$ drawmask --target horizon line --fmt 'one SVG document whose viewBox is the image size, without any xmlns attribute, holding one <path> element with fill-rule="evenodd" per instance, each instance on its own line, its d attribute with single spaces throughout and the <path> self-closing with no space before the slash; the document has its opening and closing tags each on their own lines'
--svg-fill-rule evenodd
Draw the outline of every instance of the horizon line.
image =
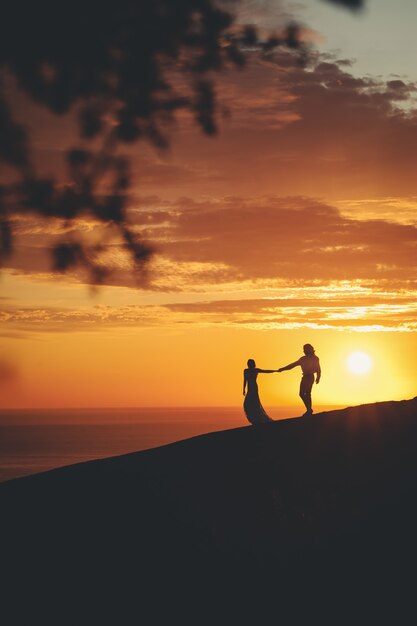
<svg viewBox="0 0 417 626">
<path fill-rule="evenodd" d="M 139 406 L 119 406 L 62 406 L 46 407 L 42 406 L 36 407 L 0 407 L 0 412 L 5 411 L 36 411 L 43 410 L 47 411 L 62 410 L 150 410 L 173 409 L 184 409 L 188 410 L 199 409 L 230 409 L 243 410 L 242 407 L 235 405 L 163 405 Z M 269 409 L 298 409 L 300 405 L 264 405 Z M 317 403 L 316 407 L 339 407 L 346 406 L 343 404 L 326 404 L 318 405 Z"/>
</svg>

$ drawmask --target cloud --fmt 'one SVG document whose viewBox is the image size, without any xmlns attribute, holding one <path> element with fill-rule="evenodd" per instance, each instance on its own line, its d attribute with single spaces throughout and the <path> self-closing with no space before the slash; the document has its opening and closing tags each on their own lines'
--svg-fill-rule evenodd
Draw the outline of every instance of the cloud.
<svg viewBox="0 0 417 626">
<path fill-rule="evenodd" d="M 166 305 L 168 308 L 176 313 L 182 312 L 187 314 L 194 313 L 200 321 L 255 327 L 260 329 L 271 328 L 281 329 L 310 328 L 331 328 L 342 330 L 362 331 L 366 329 L 409 332 L 417 330 L 417 322 L 416 318 L 417 306 L 411 296 L 383 303 L 378 297 L 363 300 L 346 296 L 342 298 L 330 300 L 326 298 L 320 300 L 313 298 L 299 298 L 279 299 L 269 298 L 254 300 L 223 300 Z"/>
<path fill-rule="evenodd" d="M 30 333 L 35 339 L 42 333 L 94 332 L 99 333 L 111 328 L 125 329 L 143 327 L 181 327 L 195 325 L 202 327 L 217 325 L 265 330 L 270 329 L 328 329 L 358 331 L 416 332 L 417 328 L 415 289 L 401 292 L 394 291 L 374 292 L 372 284 L 365 287 L 356 283 L 341 282 L 323 286 L 312 286 L 307 290 L 300 286 L 281 288 L 279 297 L 218 299 L 214 294 L 192 301 L 175 301 L 172 295 L 163 304 L 110 306 L 99 305 L 75 309 L 55 307 L 20 307 L 4 306 L 0 313 L 0 322 L 5 333 Z"/>
<path fill-rule="evenodd" d="M 414 194 L 414 173 L 417 167 L 417 116 L 415 108 L 416 86 L 413 82 L 398 78 L 387 81 L 370 76 L 356 77 L 351 61 L 311 52 L 309 66 L 300 68 L 291 54 L 280 51 L 265 59 L 251 58 L 243 71 L 226 72 L 219 78 L 217 88 L 220 105 L 228 110 L 229 115 L 218 121 L 221 131 L 215 139 L 200 137 L 185 116 L 173 135 L 172 152 L 162 157 L 133 154 L 141 193 L 157 194 L 170 199 L 182 194 L 198 197 L 204 195 L 221 196 L 239 193 L 243 195 L 291 195 L 298 194 L 325 198 L 410 196 Z"/>
<path fill-rule="evenodd" d="M 356 219 L 354 205 L 342 212 L 337 208 L 321 201 L 303 197 L 269 197 L 247 198 L 231 196 L 212 200 L 208 199 L 199 201 L 183 198 L 171 202 L 161 201 L 159 210 L 158 198 L 152 198 L 153 206 L 132 213 L 132 223 L 145 239 L 154 242 L 157 253 L 148 270 L 146 289 L 158 291 L 182 291 L 232 288 L 237 290 L 267 287 L 271 288 L 298 283 L 305 287 L 315 284 L 326 284 L 332 281 L 370 281 L 378 283 L 385 290 L 395 284 L 396 288 L 410 288 L 408 281 L 415 281 L 417 274 L 417 225 L 407 223 L 398 223 L 372 217 Z M 31 273 L 48 273 L 49 258 L 42 249 L 43 236 L 32 228 L 22 236 L 18 254 L 11 260 L 16 271 Z M 102 253 L 102 261 L 113 270 L 105 283 L 111 285 L 135 286 L 131 263 L 117 240 L 105 246 Z M 68 277 L 79 282 L 84 279 L 82 274 Z M 54 236 L 50 230 L 48 237 L 49 246 L 53 244 Z"/>
<path fill-rule="evenodd" d="M 157 194 L 170 199 L 185 194 L 198 197 L 202 195 L 222 196 L 235 193 L 288 195 L 298 194 L 340 199 L 346 193 L 369 197 L 376 193 L 381 196 L 413 195 L 417 155 L 414 147 L 417 140 L 417 116 L 414 108 L 416 89 L 415 83 L 397 77 L 387 81 L 367 76 L 356 77 L 350 59 L 340 59 L 312 52 L 306 69 L 298 66 L 293 55 L 282 50 L 263 59 L 254 53 L 243 70 L 225 71 L 216 78 L 220 112 L 226 108 L 230 114 L 218 120 L 221 131 L 215 139 L 201 136 L 185 113 L 181 115 L 172 135 L 172 150 L 162 154 L 143 143 L 127 149 L 133 160 L 132 172 L 140 193 Z M 41 169 L 49 173 L 62 168 L 57 166 L 74 132 L 73 121 L 50 124 L 43 118 L 36 118 L 36 125 L 42 138 L 54 128 L 37 160 Z"/>
<path fill-rule="evenodd" d="M 360 302 L 348 306 L 373 305 L 372 294 L 379 293 L 380 299 L 399 297 L 404 293 L 416 294 L 416 256 L 417 238 L 414 182 L 417 165 L 417 114 L 411 107 L 417 86 L 399 77 L 388 81 L 354 76 L 349 60 L 317 55 L 306 69 L 297 67 L 291 57 L 281 52 L 268 59 L 252 61 L 244 72 L 225 75 L 219 87 L 219 96 L 231 110 L 232 117 L 224 119 L 222 133 L 214 140 L 199 137 L 186 122 L 180 124 L 171 155 L 152 155 L 149 149 L 132 150 L 139 186 L 132 191 L 130 216 L 133 228 L 156 245 L 157 253 L 148 273 L 147 291 L 201 293 L 220 299 L 225 292 L 261 292 L 283 288 L 324 289 L 316 298 L 329 298 L 330 285 L 357 284 L 371 287 Z M 68 229 L 68 225 L 50 221 L 47 226 L 27 215 L 17 225 L 18 241 L 10 266 L 23 273 L 47 273 L 50 269 L 48 250 Z M 117 241 L 106 241 L 103 256 L 114 270 L 106 284 L 135 287 L 130 265 Z M 200 315 L 218 315 L 213 311 L 181 311 L 168 308 L 138 313 L 138 323 L 155 323 L 180 314 L 186 321 Z M 94 239 L 100 236 L 98 225 L 87 218 L 74 225 L 75 232 Z M 80 325 L 77 316 L 61 312 L 63 327 Z M 240 320 L 250 320 L 251 311 L 235 311 L 231 314 Z M 68 277 L 81 283 L 85 278 L 81 274 Z M 60 322 L 56 315 L 48 320 L 58 327 Z"/>
<path fill-rule="evenodd" d="M 277 70 L 277 66 L 269 61 L 249 58 L 249 61 L 242 72 L 228 72 L 227 80 L 223 79 L 218 80 L 217 96 L 225 112 L 224 120 L 219 122 L 222 132 L 233 132 L 239 130 L 279 130 L 299 119 L 298 113 L 293 110 L 292 105 L 296 98 L 287 87 Z"/>
<path fill-rule="evenodd" d="M 163 308 L 156 306 L 126 306 L 120 307 L 96 306 L 86 309 L 74 309 L 49 306 L 47 307 L 28 307 L 4 308 L 0 313 L 0 320 L 4 328 L 14 329 L 18 331 L 44 332 L 53 333 L 80 331 L 97 332 L 109 327 L 121 327 L 136 326 L 142 323 L 147 326 L 151 326 L 161 323 L 161 314 Z"/>
<path fill-rule="evenodd" d="M 398 197 L 361 198 L 346 200 L 341 200 L 334 203 L 340 210 L 342 214 L 352 218 L 365 220 L 376 219 L 388 221 L 409 225 L 417 226 L 417 196 L 403 197 Z"/>
<path fill-rule="evenodd" d="M 164 210 L 164 221 L 156 228 L 151 225 L 146 229 L 146 237 L 157 242 L 160 253 L 172 262 L 222 264 L 229 269 L 228 277 L 242 280 L 249 279 L 275 278 L 290 280 L 319 281 L 363 279 L 399 280 L 417 269 L 417 228 L 413 225 L 399 224 L 378 219 L 358 220 L 342 215 L 338 209 L 322 202 L 308 198 L 269 198 L 247 199 L 234 197 L 195 208 L 185 202 L 185 210 L 173 209 L 168 220 Z"/>
</svg>

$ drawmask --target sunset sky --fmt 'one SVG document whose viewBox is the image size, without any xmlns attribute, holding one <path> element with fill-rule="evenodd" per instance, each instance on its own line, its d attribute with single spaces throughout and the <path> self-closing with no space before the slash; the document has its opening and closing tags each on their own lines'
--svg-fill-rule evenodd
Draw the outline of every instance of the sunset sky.
<svg viewBox="0 0 417 626">
<path fill-rule="evenodd" d="M 307 68 L 299 67 L 290 53 L 282 50 L 266 61 L 253 54 L 244 70 L 230 70 L 216 78 L 222 113 L 216 137 L 204 137 L 184 112 L 171 132 L 171 150 L 161 153 L 141 141 L 130 148 L 135 176 L 130 205 L 130 222 L 157 248 L 143 286 L 136 285 L 129 262 L 116 242 L 108 247 L 108 262 L 114 269 L 105 286 L 93 291 L 82 274 L 53 275 L 48 249 L 68 228 L 58 221 L 43 221 L 34 215 L 16 221 L 15 252 L 0 276 L 0 408 L 31 407 L 239 406 L 242 402 L 242 371 L 248 358 L 254 358 L 260 367 L 276 369 L 300 357 L 303 343 L 313 343 L 322 364 L 322 381 L 313 391 L 316 405 L 343 405 L 416 396 L 417 312 L 417 42 L 414 31 L 417 20 L 417 4 L 412 0 L 369 0 L 364 12 L 354 13 L 319 0 L 295 2 L 249 0 L 242 5 L 239 21 L 257 24 L 262 29 L 275 29 L 293 18 L 304 26 L 303 38 L 311 47 Z M 73 144 L 74 120 L 54 117 L 16 95 L 15 111 L 32 119 L 37 158 L 45 172 L 59 172 L 64 150 Z M 260 378 L 261 399 L 267 407 L 298 406 L 299 370 Z M 370 371 L 360 374 L 348 370 L 348 355 L 360 351 L 370 356 Z M 73 227 L 89 240 L 102 236 L 101 226 L 86 218 Z"/>
</svg>

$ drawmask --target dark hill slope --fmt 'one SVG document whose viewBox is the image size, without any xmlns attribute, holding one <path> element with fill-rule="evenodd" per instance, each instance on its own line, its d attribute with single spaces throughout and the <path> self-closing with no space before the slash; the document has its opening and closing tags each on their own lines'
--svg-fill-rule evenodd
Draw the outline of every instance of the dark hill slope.
<svg viewBox="0 0 417 626">
<path fill-rule="evenodd" d="M 12 616 L 29 609 L 31 623 L 43 622 L 101 624 L 169 623 L 190 616 L 197 625 L 210 613 L 212 623 L 226 623 L 226 608 L 233 615 L 229 624 L 251 611 L 277 611 L 281 618 L 270 622 L 288 624 L 283 611 L 295 618 L 329 616 L 336 624 L 349 611 L 357 623 L 371 623 L 392 608 L 397 615 L 414 595 L 417 561 L 417 398 L 409 401 L 377 403 L 264 425 L 213 433 L 151 450 L 76 465 L 0 484 L 2 569 L 7 575 L 6 597 L 10 600 Z M 358 621 L 358 612 L 372 616 Z"/>
</svg>

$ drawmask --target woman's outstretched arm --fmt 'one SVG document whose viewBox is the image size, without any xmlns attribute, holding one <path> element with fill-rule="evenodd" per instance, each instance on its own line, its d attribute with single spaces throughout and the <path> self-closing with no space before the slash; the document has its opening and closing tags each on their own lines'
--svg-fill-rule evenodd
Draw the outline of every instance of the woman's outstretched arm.
<svg viewBox="0 0 417 626">
<path fill-rule="evenodd" d="M 256 368 L 256 371 L 259 373 L 275 373 L 279 370 L 268 370 L 264 369 Z"/>
<path fill-rule="evenodd" d="M 299 365 L 300 365 L 300 363 L 298 359 L 297 361 L 290 364 L 284 367 L 278 369 L 277 371 L 280 372 L 287 370 L 290 370 Z"/>
</svg>

